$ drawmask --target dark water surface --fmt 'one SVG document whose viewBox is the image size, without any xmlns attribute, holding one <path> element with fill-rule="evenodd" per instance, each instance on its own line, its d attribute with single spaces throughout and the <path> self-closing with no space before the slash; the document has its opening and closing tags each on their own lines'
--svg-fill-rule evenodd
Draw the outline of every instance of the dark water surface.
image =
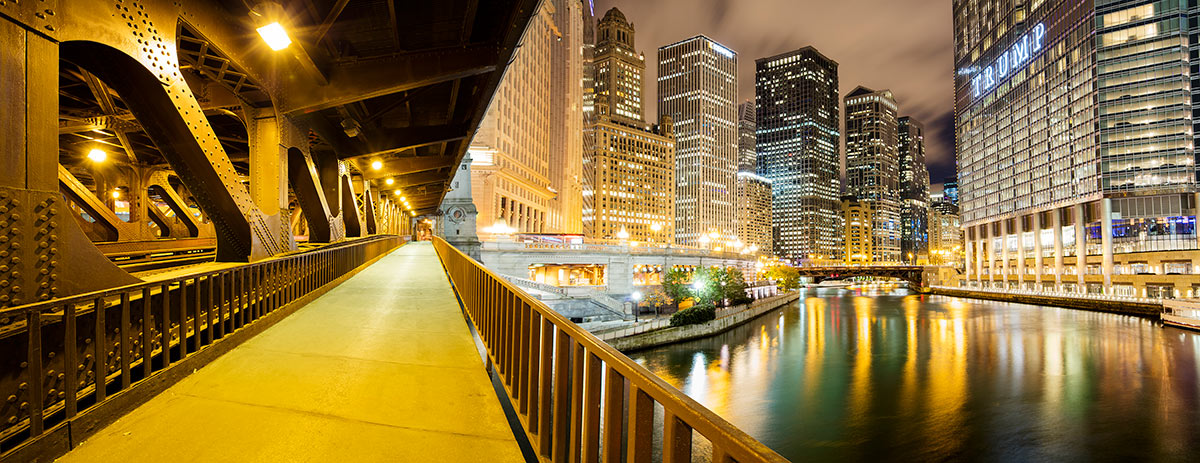
<svg viewBox="0 0 1200 463">
<path fill-rule="evenodd" d="M 965 459 L 995 461 L 1200 461 L 1200 335 L 1140 318 L 1075 310 L 892 292 L 810 290 L 798 302 L 716 337 L 631 353 L 632 358 L 792 461 L 917 461 Z"/>
</svg>

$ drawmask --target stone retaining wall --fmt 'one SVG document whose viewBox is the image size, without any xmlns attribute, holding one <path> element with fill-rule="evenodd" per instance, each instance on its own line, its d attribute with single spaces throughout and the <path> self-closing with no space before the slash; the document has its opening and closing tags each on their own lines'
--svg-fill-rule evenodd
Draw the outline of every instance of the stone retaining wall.
<svg viewBox="0 0 1200 463">
<path fill-rule="evenodd" d="M 775 296 L 755 301 L 744 309 L 702 324 L 690 325 L 679 327 L 670 327 L 625 337 L 608 340 L 609 344 L 620 351 L 634 351 L 713 335 L 726 331 L 788 304 L 799 298 L 799 292 L 795 291 Z"/>
</svg>

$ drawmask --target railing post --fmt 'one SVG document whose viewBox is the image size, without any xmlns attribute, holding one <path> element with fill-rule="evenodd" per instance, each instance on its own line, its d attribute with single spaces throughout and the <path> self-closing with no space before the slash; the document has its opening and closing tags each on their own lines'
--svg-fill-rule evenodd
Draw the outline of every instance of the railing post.
<svg viewBox="0 0 1200 463">
<path fill-rule="evenodd" d="M 583 462 L 594 463 L 599 461 L 599 445 L 601 398 L 601 383 L 602 365 L 600 359 L 591 352 L 584 354 L 586 358 L 586 388 L 583 406 L 583 423 L 582 446 Z"/>
<path fill-rule="evenodd" d="M 186 279 L 179 281 L 180 304 L 179 305 L 178 332 L 180 350 L 179 355 L 179 359 L 186 358 L 188 352 L 187 343 L 187 302 Z"/>
<path fill-rule="evenodd" d="M 553 393 L 554 405 L 553 453 L 552 458 L 554 462 L 567 462 L 569 455 L 570 418 L 568 415 L 570 411 L 570 391 L 571 383 L 570 376 L 571 338 L 564 330 L 557 330 L 554 376 L 554 389 Z"/>
<path fill-rule="evenodd" d="M 170 339 L 171 335 L 170 322 L 170 300 L 169 283 L 160 285 L 162 304 L 159 331 L 161 340 L 163 369 L 171 364 L 170 347 Z"/>
<path fill-rule="evenodd" d="M 214 283 L 213 274 L 210 274 L 204 278 L 208 296 L 208 303 L 205 311 L 206 315 L 208 341 L 210 345 L 215 341 L 214 333 L 215 329 L 214 324 L 213 309 L 217 306 L 217 302 L 214 297 Z"/>
<path fill-rule="evenodd" d="M 650 461 L 653 441 L 653 427 L 654 405 L 653 401 L 641 388 L 631 384 L 629 396 L 629 405 L 628 434 L 629 442 L 627 446 L 627 461 L 632 462 Z"/>
<path fill-rule="evenodd" d="M 606 373 L 604 398 L 603 402 L 604 414 L 603 457 L 607 463 L 621 463 L 622 427 L 624 405 L 624 378 L 610 365 L 605 368 Z"/>
<path fill-rule="evenodd" d="M 537 403 L 536 410 L 531 411 L 531 415 L 538 414 L 536 422 L 531 418 L 530 422 L 536 424 L 531 431 L 539 433 L 538 452 L 540 456 L 548 457 L 551 455 L 554 431 L 550 426 L 550 420 L 552 415 L 553 383 L 553 377 L 554 367 L 552 363 L 554 346 L 554 324 L 548 319 L 541 317 L 541 346 L 539 363 L 540 375 L 538 393 L 535 397 Z"/>
<path fill-rule="evenodd" d="M 679 419 L 671 410 L 664 409 L 663 458 L 663 463 L 679 463 L 691 461 L 692 431 L 690 427 Z"/>
<path fill-rule="evenodd" d="M 531 310 L 529 305 L 525 303 L 514 293 L 514 298 L 518 313 L 519 322 L 515 328 L 518 343 L 517 356 L 515 360 L 517 364 L 516 373 L 517 378 L 512 389 L 518 401 L 517 412 L 523 415 L 528 412 L 528 399 L 527 390 L 529 370 L 530 341 L 529 332 L 530 314 Z"/>
<path fill-rule="evenodd" d="M 201 349 L 202 345 L 201 307 L 202 305 L 201 294 L 200 277 L 198 276 L 192 279 L 192 291 L 193 301 L 192 306 L 194 346 L 194 351 L 197 352 Z"/>
<path fill-rule="evenodd" d="M 153 347 L 152 328 L 152 298 L 151 289 L 148 285 L 142 288 L 142 315 L 141 330 L 142 362 L 143 378 L 149 377 L 152 372 L 152 351 Z"/>
<path fill-rule="evenodd" d="M 217 299 L 213 302 L 217 311 L 216 315 L 217 337 L 224 338 L 226 330 L 225 321 L 225 311 L 226 287 L 225 282 L 226 278 L 224 273 L 217 273 L 212 276 L 216 278 L 217 286 L 216 290 L 217 294 Z"/>
<path fill-rule="evenodd" d="M 103 297 L 99 297 L 94 300 L 94 324 L 95 329 L 93 339 L 93 370 L 95 389 L 95 398 L 97 403 L 105 399 L 106 395 L 107 355 L 107 347 L 105 321 L 105 302 Z"/>
<path fill-rule="evenodd" d="M 131 384 L 131 369 L 132 360 L 131 356 L 132 346 L 130 311 L 130 300 L 128 292 L 123 291 L 120 295 L 120 312 L 119 339 L 118 341 L 120 348 L 121 381 L 120 382 L 122 390 L 129 388 Z M 65 348 L 73 347 L 74 339 L 73 332 L 72 335 L 64 339 L 64 344 Z M 74 320 L 70 321 L 73 325 Z"/>
<path fill-rule="evenodd" d="M 572 461 L 579 461 L 581 453 L 583 431 L 582 427 L 583 421 L 583 402 L 585 371 L 585 358 L 586 352 L 583 346 L 572 338 L 572 354 L 570 371 L 571 381 L 571 409 L 569 413 L 570 429 L 570 457 Z"/>
<path fill-rule="evenodd" d="M 518 331 L 519 317 L 518 311 L 519 297 L 514 293 L 509 292 L 499 280 L 493 280 L 493 284 L 497 287 L 507 313 L 503 331 L 505 335 L 505 349 L 503 361 L 505 365 L 505 384 L 511 391 L 515 382 L 515 377 L 519 375 L 517 361 L 519 357 L 517 350 L 517 341 L 516 336 Z"/>
<path fill-rule="evenodd" d="M 78 344 L 76 304 L 67 302 L 64 306 L 64 372 L 65 412 L 67 419 L 73 418 L 77 414 L 78 380 L 79 365 L 78 358 Z"/>
<path fill-rule="evenodd" d="M 43 433 L 43 421 L 44 417 L 43 408 L 44 394 L 42 388 L 44 377 L 42 357 L 42 339 L 41 314 L 39 309 L 35 308 L 27 312 L 28 343 L 27 350 L 29 398 L 30 430 L 30 436 L 37 436 Z"/>
</svg>

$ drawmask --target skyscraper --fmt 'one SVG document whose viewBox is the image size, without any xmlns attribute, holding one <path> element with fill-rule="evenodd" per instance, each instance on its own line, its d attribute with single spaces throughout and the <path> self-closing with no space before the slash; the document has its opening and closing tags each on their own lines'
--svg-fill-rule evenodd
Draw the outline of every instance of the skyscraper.
<svg viewBox="0 0 1200 463">
<path fill-rule="evenodd" d="M 958 206 L 959 196 L 958 181 L 956 176 L 949 177 L 946 177 L 943 181 L 943 193 L 946 200 L 952 204 Z"/>
<path fill-rule="evenodd" d="M 558 35 L 552 47 L 550 107 L 552 111 L 550 123 L 549 179 L 554 195 L 551 200 L 549 219 L 550 230 L 560 233 L 577 234 L 582 233 L 582 163 L 584 150 L 583 77 L 584 66 L 582 50 L 584 40 L 583 5 L 579 0 L 559 0 L 554 3 L 558 9 L 553 18 Z"/>
<path fill-rule="evenodd" d="M 757 173 L 756 140 L 755 128 L 756 124 L 756 120 L 755 107 L 753 101 L 748 100 L 738 105 L 738 129 L 739 133 L 738 146 L 738 172 L 742 172 Z"/>
<path fill-rule="evenodd" d="M 675 141 L 671 119 L 663 116 L 658 125 L 651 127 L 643 119 L 641 96 L 643 92 L 644 56 L 636 51 L 634 28 L 617 8 L 611 8 L 598 23 L 594 62 L 596 75 L 594 124 L 587 129 L 593 145 L 584 155 L 583 232 L 592 239 L 666 243 L 674 242 L 675 190 Z"/>
<path fill-rule="evenodd" d="M 849 194 L 855 196 L 859 201 L 871 203 L 873 211 L 873 261 L 885 263 L 901 262 L 900 171 L 898 150 L 899 132 L 896 101 L 889 90 L 877 91 L 859 86 L 845 97 L 846 125 L 846 175 Z"/>
<path fill-rule="evenodd" d="M 842 228 L 844 251 L 842 252 L 844 265 L 861 265 L 873 263 L 873 256 L 874 236 L 872 232 L 874 221 L 874 203 L 858 200 L 854 195 L 846 195 L 841 200 Z"/>
<path fill-rule="evenodd" d="M 642 97 L 643 77 L 645 67 L 644 56 L 634 49 L 635 28 L 618 8 L 608 10 L 598 24 L 594 59 L 596 103 L 603 108 L 597 111 L 608 115 L 611 120 L 636 124 L 644 124 Z"/>
<path fill-rule="evenodd" d="M 675 236 L 678 243 L 688 245 L 707 245 L 713 248 L 726 248 L 736 242 L 736 174 L 738 162 L 738 134 L 736 118 L 737 56 L 732 50 L 704 36 L 695 37 L 658 48 L 658 106 L 660 115 L 671 117 L 675 125 L 676 147 L 676 191 Z"/>
<path fill-rule="evenodd" d="M 898 132 L 899 174 L 901 205 L 901 255 L 908 264 L 927 260 L 929 248 L 928 214 L 929 204 L 929 173 L 925 161 L 924 127 L 922 123 L 907 116 L 898 119 Z"/>
<path fill-rule="evenodd" d="M 1189 273 L 1199 261 L 1196 231 L 1197 179 L 1192 112 L 1196 73 L 1189 70 L 1189 52 L 1193 63 L 1200 61 L 1189 47 L 1192 28 L 1184 2 L 1058 0 L 1018 3 L 999 0 L 954 0 L 956 76 L 956 147 L 962 221 L 964 226 L 968 285 L 1136 296 L 1195 296 L 1190 284 L 1166 284 L 1167 278 L 1148 274 Z"/>
<path fill-rule="evenodd" d="M 772 181 L 773 225 L 776 229 L 774 246 L 778 256 L 795 259 L 835 259 L 843 253 L 840 212 L 839 105 L 837 63 L 819 53 L 815 48 L 806 47 L 791 52 L 756 60 L 756 149 L 759 174 Z"/>
<path fill-rule="evenodd" d="M 772 249 L 772 243 L 771 184 L 769 180 L 750 172 L 738 172 L 737 176 L 738 188 L 738 216 L 737 233 L 742 245 L 752 252 L 763 252 L 770 253 Z"/>
<path fill-rule="evenodd" d="M 582 158 L 583 143 L 582 82 L 582 6 L 578 0 L 548 0 L 542 4 L 526 30 L 520 48 L 506 72 L 470 145 L 472 192 L 478 213 L 477 224 L 480 232 L 487 235 L 501 225 L 521 233 L 546 233 L 579 232 L 581 163 L 574 161 Z"/>
</svg>

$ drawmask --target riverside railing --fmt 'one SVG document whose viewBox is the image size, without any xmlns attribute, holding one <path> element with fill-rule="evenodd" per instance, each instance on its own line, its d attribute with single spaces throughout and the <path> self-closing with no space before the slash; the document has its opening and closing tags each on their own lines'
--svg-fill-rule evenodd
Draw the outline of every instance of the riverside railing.
<svg viewBox="0 0 1200 463">
<path fill-rule="evenodd" d="M 0 397 L 8 398 L 0 407 L 0 450 L 7 451 L 25 442 L 56 430 L 83 413 L 106 402 L 113 394 L 129 388 L 212 346 L 228 336 L 404 243 L 399 236 L 376 236 L 248 264 L 44 301 L 0 310 Z"/>
<path fill-rule="evenodd" d="M 1000 294 L 1011 294 L 1052 297 L 1069 299 L 1092 300 L 1118 302 L 1127 302 L 1143 304 L 1162 304 L 1163 298 L 1147 298 L 1141 297 L 1085 293 L 1018 289 L 1004 289 L 960 286 L 947 286 L 935 285 L 930 288 L 950 290 L 982 292 Z"/>
<path fill-rule="evenodd" d="M 437 237 L 433 245 L 485 348 L 488 357 L 537 455 L 544 461 L 617 461 L 650 462 L 657 443 L 664 463 L 692 461 L 694 432 L 711 442 L 711 462 L 787 461 L 782 457 L 608 345 Z M 655 422 L 656 404 L 662 408 L 662 421 Z"/>
</svg>

